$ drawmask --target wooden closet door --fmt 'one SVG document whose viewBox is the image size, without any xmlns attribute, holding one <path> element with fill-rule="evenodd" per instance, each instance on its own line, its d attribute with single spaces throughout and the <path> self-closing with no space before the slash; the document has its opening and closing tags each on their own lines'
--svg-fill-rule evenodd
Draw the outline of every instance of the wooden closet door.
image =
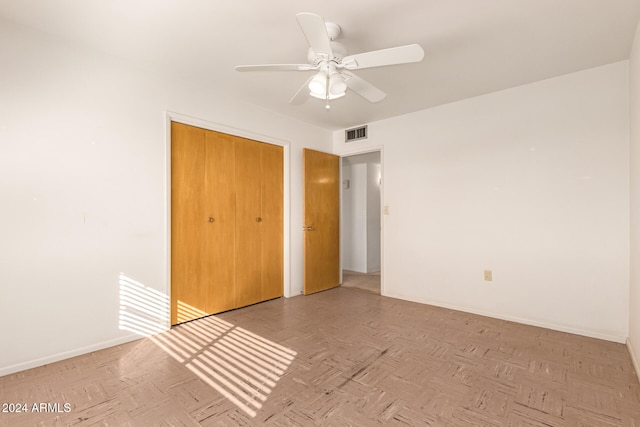
<svg viewBox="0 0 640 427">
<path fill-rule="evenodd" d="M 236 164 L 235 173 L 236 195 L 236 237 L 235 241 L 236 271 L 236 305 L 240 307 L 252 304 L 262 300 L 261 283 L 261 237 L 260 233 L 262 220 L 261 207 L 261 144 L 255 141 L 237 137 L 235 144 L 235 154 Z"/>
<path fill-rule="evenodd" d="M 171 130 L 171 325 L 201 317 L 206 314 L 207 289 L 202 285 L 205 274 L 203 261 L 206 257 L 206 250 L 201 234 L 207 219 L 203 214 L 204 206 L 203 199 L 204 187 L 205 147 L 205 130 L 177 123 L 172 123 Z"/>
<path fill-rule="evenodd" d="M 304 223 L 305 229 L 304 236 L 304 293 L 309 294 L 339 286 L 340 262 L 340 221 L 340 186 L 339 156 L 308 149 L 303 149 L 303 172 L 304 184 L 303 189 Z"/>
<path fill-rule="evenodd" d="M 262 301 L 283 296 L 283 147 L 267 144 L 261 144 L 262 158 L 262 204 L 261 243 L 262 294 Z"/>
<path fill-rule="evenodd" d="M 172 211 L 171 226 L 171 325 L 281 296 L 283 292 L 283 151 L 281 147 L 172 122 L 171 177 Z"/>
<path fill-rule="evenodd" d="M 235 257 L 234 250 L 236 219 L 235 192 L 235 138 L 229 135 L 212 131 L 206 131 L 205 146 L 206 156 L 204 174 L 204 208 L 208 220 L 201 236 L 204 240 L 206 252 L 203 270 L 203 285 L 206 289 L 207 295 L 206 311 L 209 315 L 236 308 L 235 275 Z"/>
</svg>

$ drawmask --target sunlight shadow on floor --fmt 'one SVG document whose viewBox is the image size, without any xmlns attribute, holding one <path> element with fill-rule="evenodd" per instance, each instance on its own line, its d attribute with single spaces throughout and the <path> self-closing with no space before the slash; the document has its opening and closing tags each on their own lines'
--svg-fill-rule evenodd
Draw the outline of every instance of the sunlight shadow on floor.
<svg viewBox="0 0 640 427">
<path fill-rule="evenodd" d="M 296 356 L 296 352 L 216 317 L 211 316 L 181 324 L 168 331 L 151 337 L 152 341 L 177 361 L 186 367 L 203 381 L 224 396 L 249 416 L 255 417 L 280 378 L 284 375 Z"/>
</svg>

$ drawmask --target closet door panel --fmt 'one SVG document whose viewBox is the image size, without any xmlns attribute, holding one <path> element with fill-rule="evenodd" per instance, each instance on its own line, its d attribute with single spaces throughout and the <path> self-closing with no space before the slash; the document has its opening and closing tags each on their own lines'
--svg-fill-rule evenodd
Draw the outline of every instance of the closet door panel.
<svg viewBox="0 0 640 427">
<path fill-rule="evenodd" d="M 234 249 L 236 216 L 235 201 L 235 167 L 234 138 L 228 135 L 211 131 L 206 131 L 206 152 L 204 188 L 204 208 L 207 218 L 202 236 L 206 250 L 206 256 L 203 269 L 205 273 L 203 282 L 207 293 L 207 313 L 212 314 L 236 308 L 235 281 L 235 260 Z"/>
<path fill-rule="evenodd" d="M 235 242 L 236 268 L 236 305 L 240 307 L 252 304 L 262 300 L 261 290 L 260 233 L 262 221 L 261 212 L 261 156 L 260 143 L 237 137 L 235 147 L 236 166 L 235 170 L 236 198 L 236 238 Z"/>
<path fill-rule="evenodd" d="M 205 156 L 205 130 L 176 123 L 172 123 L 171 130 L 171 287 L 171 325 L 201 317 L 206 314 L 207 291 L 203 285 L 205 275 L 204 262 L 206 255 L 206 249 L 201 238 L 202 228 L 207 222 L 202 213 L 204 209 L 203 200 L 204 185 L 203 181 Z"/>
<path fill-rule="evenodd" d="M 283 296 L 283 147 L 267 144 L 261 144 L 262 154 L 262 214 L 263 220 L 261 224 L 261 250 L 262 258 L 261 262 L 262 276 L 262 301 Z"/>
<path fill-rule="evenodd" d="M 282 147 L 172 122 L 171 136 L 171 325 L 282 296 L 283 288 L 283 153 Z"/>
</svg>

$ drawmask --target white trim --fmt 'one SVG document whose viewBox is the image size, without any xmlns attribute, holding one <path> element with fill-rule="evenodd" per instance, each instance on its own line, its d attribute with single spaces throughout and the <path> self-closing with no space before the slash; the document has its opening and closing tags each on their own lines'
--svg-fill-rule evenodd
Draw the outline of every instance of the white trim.
<svg viewBox="0 0 640 427">
<path fill-rule="evenodd" d="M 166 279 L 165 292 L 167 296 L 167 301 L 169 301 L 169 312 L 166 322 L 171 328 L 171 240 L 171 204 L 172 202 L 171 195 L 171 115 L 168 111 L 165 118 L 166 121 L 165 126 L 165 174 L 165 215 L 166 221 L 164 229 L 165 230 L 164 241 L 166 245 L 165 260 Z"/>
<path fill-rule="evenodd" d="M 635 372 L 637 378 L 640 379 L 640 362 L 638 358 L 634 352 L 634 348 L 631 342 L 631 338 L 627 338 L 626 343 L 628 350 L 630 354 Z"/>
<path fill-rule="evenodd" d="M 284 165 L 283 184 L 284 188 L 283 195 L 283 261 L 284 259 L 283 273 L 284 297 L 287 298 L 294 296 L 291 287 L 291 224 L 291 185 L 290 181 L 291 171 L 291 145 L 288 143 L 283 146 Z"/>
<path fill-rule="evenodd" d="M 12 365 L 6 367 L 0 368 L 0 377 L 33 368 L 71 358 L 72 357 L 83 355 L 96 351 L 123 344 L 144 338 L 143 336 L 133 334 L 125 337 L 114 339 L 64 352 Z"/>
<path fill-rule="evenodd" d="M 373 152 L 383 152 L 384 146 L 382 145 L 373 145 L 371 146 L 362 147 L 358 149 L 354 149 L 347 151 L 342 151 L 337 155 L 341 157 L 348 157 L 356 155 L 365 154 Z"/>
<path fill-rule="evenodd" d="M 171 166 L 170 162 L 171 156 L 171 122 L 173 121 L 210 130 L 283 147 L 283 278 L 283 293 L 286 298 L 293 296 L 291 290 L 291 240 L 290 225 L 291 221 L 290 184 L 291 155 L 290 142 L 244 129 L 237 128 L 214 122 L 166 110 L 166 154 L 167 158 L 166 167 L 167 178 L 166 201 L 167 217 L 165 242 L 167 242 L 167 275 L 166 294 L 171 298 L 171 220 L 170 214 L 171 208 Z"/>
<path fill-rule="evenodd" d="M 339 185 L 339 216 L 338 220 L 339 224 L 339 284 L 342 285 L 343 283 L 343 258 L 344 254 L 343 239 L 344 235 L 343 226 L 343 200 L 344 196 L 343 179 L 343 163 L 342 161 L 343 157 L 339 155 L 339 177 L 338 181 Z"/>
<path fill-rule="evenodd" d="M 285 140 L 247 130 L 245 129 L 237 128 L 222 124 L 182 114 L 170 111 L 167 111 L 168 127 L 170 131 L 170 122 L 173 121 L 206 129 L 245 138 L 280 146 L 286 146 L 290 144 L 290 142 Z"/>
<path fill-rule="evenodd" d="M 340 165 L 340 218 L 342 218 L 343 211 L 342 200 L 343 200 L 342 189 L 342 158 L 347 157 L 375 152 L 379 152 L 380 154 L 381 175 L 380 196 L 380 224 L 381 228 L 380 233 L 380 291 L 382 296 L 386 296 L 384 282 L 385 284 L 384 273 L 385 268 L 384 264 L 384 215 L 383 208 L 385 199 L 384 196 L 384 182 L 385 178 L 384 165 L 384 145 L 374 145 L 335 154 L 341 158 Z M 340 221 L 340 283 L 342 283 L 342 256 L 343 252 L 342 243 L 342 221 Z"/>
<path fill-rule="evenodd" d="M 528 319 L 487 311 L 460 306 L 424 299 L 409 298 L 400 294 L 386 294 L 387 297 L 425 304 L 454 310 L 513 322 L 563 332 L 609 341 L 624 344 L 627 337 L 576 328 L 554 323 L 544 322 Z"/>
</svg>

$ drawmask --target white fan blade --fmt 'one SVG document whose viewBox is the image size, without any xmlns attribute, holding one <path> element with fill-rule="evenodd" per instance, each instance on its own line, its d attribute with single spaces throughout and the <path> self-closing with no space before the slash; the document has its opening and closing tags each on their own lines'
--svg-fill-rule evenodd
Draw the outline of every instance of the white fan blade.
<svg viewBox="0 0 640 427">
<path fill-rule="evenodd" d="M 308 64 L 266 64 L 264 65 L 246 65 L 236 66 L 234 70 L 242 72 L 249 71 L 308 71 L 316 68 Z"/>
<path fill-rule="evenodd" d="M 347 71 L 342 71 L 341 73 L 345 79 L 345 82 L 348 88 L 369 101 L 373 103 L 378 102 L 385 98 L 386 94 L 365 80 Z"/>
<path fill-rule="evenodd" d="M 299 24 L 310 46 L 314 53 L 326 55 L 330 58 L 332 57 L 332 52 L 330 44 L 330 39 L 328 35 L 324 20 L 321 16 L 310 13 L 298 13 L 296 16 Z"/>
<path fill-rule="evenodd" d="M 315 76 L 311 76 L 304 84 L 304 85 L 300 87 L 294 96 L 290 99 L 289 103 L 293 105 L 300 105 L 302 104 L 308 99 L 309 91 L 308 85 L 313 78 Z"/>
<path fill-rule="evenodd" d="M 416 44 L 409 45 L 379 50 L 373 51 L 347 56 L 343 58 L 342 63 L 346 69 L 359 69 L 400 64 L 416 62 L 420 62 L 424 57 L 424 52 L 421 46 Z M 355 67 L 353 64 L 355 61 Z"/>
</svg>

